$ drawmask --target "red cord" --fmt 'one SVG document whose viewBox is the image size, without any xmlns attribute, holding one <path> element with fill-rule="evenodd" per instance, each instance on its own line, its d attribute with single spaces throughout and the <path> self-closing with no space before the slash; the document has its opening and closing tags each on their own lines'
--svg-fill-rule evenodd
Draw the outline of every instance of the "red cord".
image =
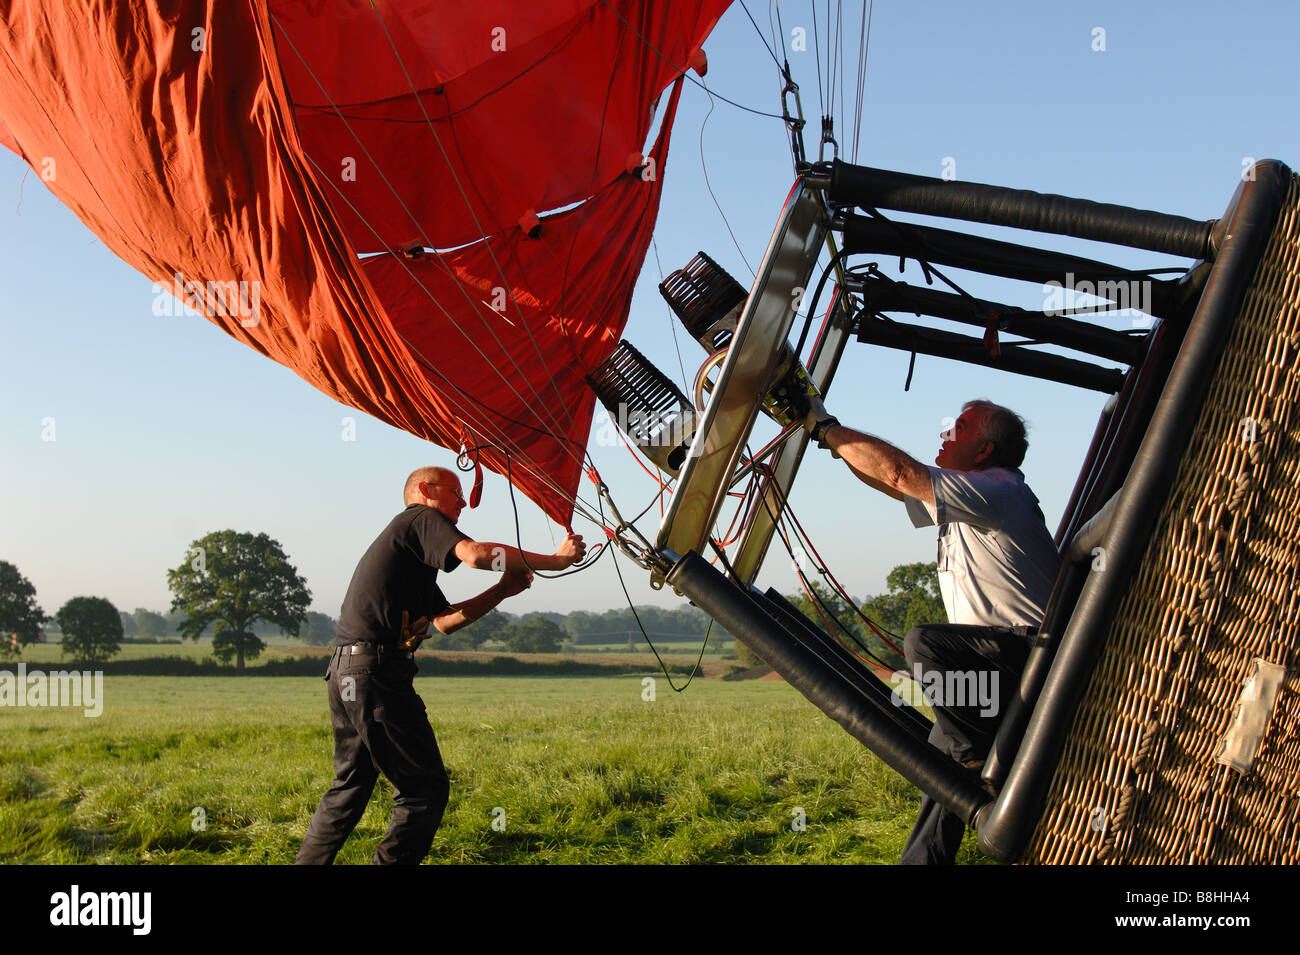
<svg viewBox="0 0 1300 955">
<path fill-rule="evenodd" d="M 904 651 L 879 629 L 861 610 L 855 601 L 850 598 L 845 589 L 831 573 L 825 561 L 822 559 L 791 509 L 785 496 L 781 492 L 779 485 L 774 483 L 773 486 L 781 500 L 783 516 L 788 516 L 798 531 L 800 543 L 806 546 L 817 562 L 819 568 L 831 582 L 840 597 L 844 599 L 860 618 L 864 621 L 874 634 L 901 656 L 905 656 Z"/>
</svg>

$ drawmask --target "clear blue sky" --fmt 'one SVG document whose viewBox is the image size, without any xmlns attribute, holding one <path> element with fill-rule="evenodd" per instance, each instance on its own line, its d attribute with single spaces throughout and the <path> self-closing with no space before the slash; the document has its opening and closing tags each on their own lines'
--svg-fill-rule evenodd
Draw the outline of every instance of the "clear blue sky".
<svg viewBox="0 0 1300 955">
<path fill-rule="evenodd" d="M 47 612 L 79 594 L 106 596 L 121 609 L 168 606 L 165 571 L 180 562 L 190 541 L 220 527 L 266 532 L 280 541 L 313 590 L 315 609 L 336 615 L 356 559 L 400 505 L 401 481 L 418 464 L 450 464 L 452 455 L 338 405 L 196 316 L 155 317 L 151 284 L 113 256 L 6 150 L 0 162 L 0 553 L 31 579 Z M 1209 219 L 1222 214 L 1247 156 L 1300 163 L 1296 108 L 1300 6 L 1281 0 L 1236 8 L 1220 3 L 920 3 L 887 0 L 875 3 L 858 162 L 936 176 L 949 158 L 959 179 L 1038 189 Z M 969 398 L 984 395 L 1021 411 L 1032 425 L 1025 472 L 1056 527 L 1104 398 L 1092 393 L 919 357 L 911 392 L 902 392 L 908 356 L 852 343 L 827 404 L 845 423 L 879 434 L 928 462 L 937 450 L 940 422 Z M 685 91 L 669 159 L 656 249 L 667 272 L 703 248 L 748 286 L 751 278 L 724 220 L 752 266 L 758 262 L 793 176 L 781 123 L 743 112 L 691 86 Z M 814 453 L 798 477 L 792 504 L 837 576 L 858 596 L 879 591 L 896 563 L 934 558 L 934 531 L 913 531 L 900 506 L 859 485 L 838 462 Z M 738 4 L 724 16 L 707 45 L 711 89 L 763 112 L 778 110 L 776 69 Z M 624 601 L 607 558 L 590 573 L 537 585 L 502 609 L 606 609 Z M 652 251 L 625 335 L 675 379 L 680 377 Z M 655 486 L 620 449 L 592 444 L 592 454 L 626 515 L 649 502 Z M 515 535 L 504 481 L 489 475 L 483 506 L 462 516 L 461 526 L 475 538 L 509 540 Z M 1044 245 L 1137 267 L 1184 262 L 1045 236 Z M 1043 289 L 951 273 L 972 292 L 1041 308 Z M 818 128 L 817 66 L 812 43 L 790 57 L 812 131 Z M 842 155 L 848 156 L 858 46 L 856 24 L 845 41 L 847 105 L 835 108 Z M 550 550 L 562 535 L 520 497 L 525 547 Z M 444 582 L 453 600 L 488 586 L 488 575 L 461 569 Z M 649 591 L 644 573 L 623 562 L 634 601 L 673 605 L 675 597 Z M 812 33 L 809 6 L 797 3 L 781 7 L 788 47 L 798 27 Z M 787 560 L 775 550 L 760 581 L 794 590 Z M 686 373 L 692 375 L 705 353 L 681 335 Z M 357 417 L 356 441 L 341 441 L 342 417 Z M 54 419 L 55 441 L 42 440 L 44 419 Z M 1105 51 L 1093 50 L 1096 27 L 1104 30 Z M 766 32 L 769 11 L 749 5 Z M 657 518 L 641 524 L 651 538 Z"/>
</svg>

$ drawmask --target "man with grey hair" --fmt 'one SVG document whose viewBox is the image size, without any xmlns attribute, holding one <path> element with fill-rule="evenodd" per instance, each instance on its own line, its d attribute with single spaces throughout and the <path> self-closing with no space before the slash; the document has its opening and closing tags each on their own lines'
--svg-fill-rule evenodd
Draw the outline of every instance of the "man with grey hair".
<svg viewBox="0 0 1300 955">
<path fill-rule="evenodd" d="M 968 401 L 951 428 L 941 434 L 944 440 L 933 466 L 926 466 L 887 442 L 842 426 L 816 400 L 804 424 L 818 444 L 840 458 L 861 481 L 903 502 L 915 527 L 939 525 L 937 571 L 948 623 L 921 625 L 906 634 L 904 650 L 910 669 L 929 686 L 968 687 L 981 681 L 995 689 L 996 702 L 967 699 L 930 700 L 936 719 L 929 741 L 973 773 L 978 773 L 1023 670 L 1032 638 L 1041 624 L 1060 560 L 1037 500 L 1019 469 L 1028 448 L 1023 421 L 1012 411 L 987 400 Z M 916 824 L 902 855 L 902 864 L 949 864 L 954 861 L 964 833 L 964 821 L 924 795 Z"/>
<path fill-rule="evenodd" d="M 553 555 L 529 553 L 507 545 L 473 541 L 455 527 L 466 502 L 458 476 L 446 468 L 428 467 L 414 470 L 404 483 L 405 509 L 392 519 L 363 555 L 354 572 L 341 609 L 335 648 L 326 675 L 334 741 L 334 780 L 314 813 L 296 860 L 297 864 L 330 864 L 364 812 L 381 772 L 394 785 L 394 802 L 389 828 L 373 855 L 374 864 L 418 864 L 428 852 L 448 801 L 450 785 L 434 734 L 412 680 L 418 669 L 413 654 L 432 626 L 442 634 L 452 634 L 531 585 L 533 570 L 561 571 L 582 559 L 586 549 L 581 537 L 571 532 Z M 461 564 L 502 574 L 495 586 L 453 606 L 436 583 L 439 572 L 450 573 Z"/>
</svg>

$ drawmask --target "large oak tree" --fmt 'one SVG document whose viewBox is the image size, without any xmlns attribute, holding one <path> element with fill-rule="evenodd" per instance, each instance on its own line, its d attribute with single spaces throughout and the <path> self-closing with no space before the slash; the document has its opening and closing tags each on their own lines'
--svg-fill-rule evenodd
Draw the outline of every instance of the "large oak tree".
<svg viewBox="0 0 1300 955">
<path fill-rule="evenodd" d="M 183 636 L 196 640 L 210 624 L 214 629 L 213 654 L 224 663 L 235 657 L 237 668 L 243 669 L 246 659 L 256 657 L 266 646 L 252 631 L 255 620 L 266 620 L 278 626 L 285 633 L 296 637 L 312 597 L 305 581 L 291 565 L 280 544 L 266 535 L 223 530 L 210 533 L 192 544 L 183 564 L 166 572 L 173 599 L 170 609 L 186 614 L 178 629 Z"/>
</svg>

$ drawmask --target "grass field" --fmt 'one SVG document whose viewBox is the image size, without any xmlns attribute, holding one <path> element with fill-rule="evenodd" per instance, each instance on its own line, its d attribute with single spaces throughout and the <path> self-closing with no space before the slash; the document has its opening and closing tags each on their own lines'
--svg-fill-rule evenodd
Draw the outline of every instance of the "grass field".
<svg viewBox="0 0 1300 955">
<path fill-rule="evenodd" d="M 417 678 L 453 782 L 450 806 L 428 861 L 436 863 L 890 863 L 896 861 L 917 809 L 917 792 L 784 683 L 698 680 L 683 694 L 674 693 L 660 674 L 653 703 L 644 701 L 641 675 L 617 677 L 459 677 Z M 88 719 L 77 709 L 0 707 L 0 860 L 36 863 L 290 863 L 316 803 L 330 781 L 332 749 L 323 680 L 310 677 L 249 676 L 238 677 L 106 676 L 103 716 Z M 387 824 L 392 790 L 382 779 L 367 813 L 338 861 L 366 863 Z M 959 861 L 982 861 L 969 834 Z"/>
<path fill-rule="evenodd" d="M 617 652 L 605 647 L 583 646 L 572 652 L 518 654 L 503 650 L 480 651 L 422 650 L 418 653 L 425 671 L 432 675 L 455 676 L 494 672 L 515 675 L 607 675 L 656 670 L 659 666 L 644 644 L 638 653 L 628 653 L 625 645 Z M 180 644 L 124 644 L 102 668 L 108 675 L 239 676 L 233 665 L 219 663 L 212 655 L 210 641 L 196 643 L 188 641 Z M 309 646 L 289 641 L 270 645 L 257 657 L 246 661 L 247 669 L 253 673 L 265 668 L 281 676 L 304 676 L 323 671 L 332 648 Z M 745 668 L 735 658 L 706 653 L 701 660 L 698 646 L 678 644 L 657 645 L 658 654 L 675 678 L 688 676 L 697 666 L 704 676 L 716 676 Z M 25 646 L 21 659 L 30 667 L 54 669 L 84 669 L 84 665 L 64 654 L 57 643 Z M 0 660 L 0 669 L 14 669 L 16 660 Z M 521 665 L 503 669 L 502 661 L 516 661 Z"/>
</svg>

